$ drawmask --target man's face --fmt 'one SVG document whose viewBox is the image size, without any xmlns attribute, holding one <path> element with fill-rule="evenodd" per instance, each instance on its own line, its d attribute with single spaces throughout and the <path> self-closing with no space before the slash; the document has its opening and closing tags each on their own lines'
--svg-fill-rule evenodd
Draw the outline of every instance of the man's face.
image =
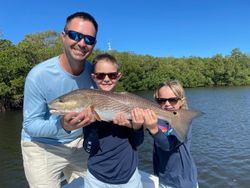
<svg viewBox="0 0 250 188">
<path fill-rule="evenodd" d="M 87 58 L 91 53 L 96 43 L 96 41 L 92 44 L 87 44 L 85 39 L 83 38 L 79 40 L 74 40 L 74 36 L 79 35 L 84 37 L 89 36 L 96 37 L 96 31 L 94 26 L 93 23 L 88 20 L 84 20 L 80 18 L 74 18 L 68 23 L 67 27 L 67 31 L 73 31 L 73 37 L 68 33 L 62 32 L 62 35 L 61 35 L 66 55 L 70 61 L 74 61 L 81 62 Z"/>
</svg>

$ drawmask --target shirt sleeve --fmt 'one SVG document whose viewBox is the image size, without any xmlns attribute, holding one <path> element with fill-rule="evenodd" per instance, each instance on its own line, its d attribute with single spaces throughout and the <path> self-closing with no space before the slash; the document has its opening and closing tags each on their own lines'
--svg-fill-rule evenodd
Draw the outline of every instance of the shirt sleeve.
<svg viewBox="0 0 250 188">
<path fill-rule="evenodd" d="M 26 79 L 24 93 L 23 117 L 23 128 L 27 134 L 28 134 L 32 137 L 43 137 L 54 138 L 58 135 L 65 135 L 69 134 L 61 127 L 60 119 L 60 116 L 50 115 L 46 99 L 44 92 L 46 92 L 46 89 L 42 90 L 39 86 L 39 81 L 32 80 L 31 78 L 27 77 Z"/>
<path fill-rule="evenodd" d="M 174 135 L 174 131 L 167 135 L 165 135 L 167 134 L 161 131 L 163 130 L 159 129 L 157 133 L 153 135 L 152 136 L 154 140 L 155 144 L 163 150 L 166 151 L 170 151 L 180 146 L 183 143 Z"/>
<path fill-rule="evenodd" d="M 144 132 L 143 125 L 140 129 L 136 130 L 132 130 L 131 137 L 130 135 L 130 140 L 133 146 L 136 147 L 137 147 L 143 143 L 144 139 Z"/>
</svg>

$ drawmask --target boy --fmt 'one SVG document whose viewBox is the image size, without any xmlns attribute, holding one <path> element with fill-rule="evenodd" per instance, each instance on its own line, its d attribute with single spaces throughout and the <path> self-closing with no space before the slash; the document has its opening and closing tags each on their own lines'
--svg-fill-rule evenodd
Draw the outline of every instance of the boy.
<svg viewBox="0 0 250 188">
<path fill-rule="evenodd" d="M 99 122 L 97 121 L 83 128 L 84 136 L 84 148 L 90 155 L 87 164 L 88 168 L 84 183 L 85 188 L 123 187 L 136 188 L 142 188 L 141 178 L 138 172 L 137 165 L 138 167 L 138 157 L 137 148 L 143 141 L 144 136 L 142 124 L 143 124 L 143 110 L 136 108 L 131 111 L 132 119 L 132 129 L 130 123 L 121 113 L 116 116 L 113 122 Z M 100 54 L 94 58 L 93 62 L 94 66 L 94 73 L 92 74 L 92 78 L 95 82 L 98 88 L 105 91 L 114 91 L 118 80 L 120 79 L 122 75 L 118 70 L 119 66 L 115 58 L 109 54 Z"/>
</svg>

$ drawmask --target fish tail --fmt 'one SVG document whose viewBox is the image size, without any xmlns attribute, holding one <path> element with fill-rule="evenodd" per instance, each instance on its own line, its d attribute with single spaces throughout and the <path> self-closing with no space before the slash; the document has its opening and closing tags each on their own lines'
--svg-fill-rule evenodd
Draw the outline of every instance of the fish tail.
<svg viewBox="0 0 250 188">
<path fill-rule="evenodd" d="M 186 110 L 180 109 L 182 110 L 175 111 L 173 112 L 173 116 L 174 116 L 171 122 L 170 123 L 173 128 L 181 139 L 183 141 L 185 141 L 187 139 L 187 135 L 192 121 L 194 118 L 198 117 L 204 113 L 200 111 L 190 110 Z"/>
</svg>

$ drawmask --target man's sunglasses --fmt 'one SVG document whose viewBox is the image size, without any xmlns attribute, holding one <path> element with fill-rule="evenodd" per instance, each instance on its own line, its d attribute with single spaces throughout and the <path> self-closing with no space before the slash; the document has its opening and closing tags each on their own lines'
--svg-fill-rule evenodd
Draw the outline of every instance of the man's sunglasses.
<svg viewBox="0 0 250 188">
<path fill-rule="evenodd" d="M 89 35 L 85 35 L 81 33 L 71 30 L 66 30 L 64 31 L 69 37 L 69 38 L 78 42 L 82 40 L 80 39 L 84 39 L 84 42 L 88 45 L 93 45 L 95 43 L 96 39 L 95 37 Z"/>
<path fill-rule="evenodd" d="M 171 105 L 173 105 L 177 104 L 177 102 L 181 99 L 177 97 L 173 97 L 175 98 L 156 98 L 156 102 L 159 104 L 165 104 L 167 100 Z"/>
<path fill-rule="evenodd" d="M 116 72 L 111 72 L 109 73 L 94 73 L 94 74 L 96 78 L 96 79 L 100 80 L 104 80 L 106 76 L 108 76 L 110 80 L 111 79 L 117 79 L 118 75 L 118 73 Z"/>
</svg>

